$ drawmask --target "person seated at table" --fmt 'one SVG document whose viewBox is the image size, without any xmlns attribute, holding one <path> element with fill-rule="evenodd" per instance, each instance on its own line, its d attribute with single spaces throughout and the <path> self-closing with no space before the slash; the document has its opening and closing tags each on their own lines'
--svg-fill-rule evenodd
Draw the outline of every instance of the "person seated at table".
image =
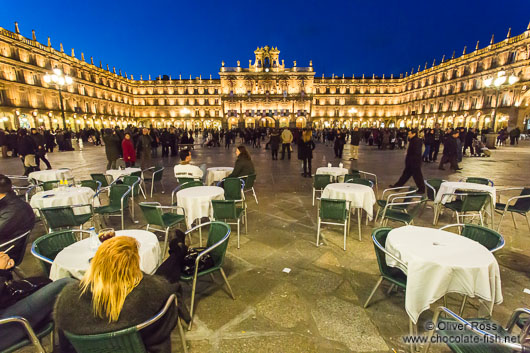
<svg viewBox="0 0 530 353">
<path fill-rule="evenodd" d="M 104 241 L 100 246 L 91 261 L 91 265 L 80 283 L 70 284 L 63 289 L 57 300 L 54 312 L 54 317 L 60 336 L 61 352 L 73 352 L 72 348 L 64 336 L 64 331 L 80 335 L 86 335 L 110 332 L 134 326 L 143 322 L 153 317 L 162 309 L 170 295 L 177 292 L 178 283 L 172 284 L 160 276 L 143 274 L 140 267 L 139 245 L 133 237 L 119 236 Z M 141 337 L 149 352 L 171 352 L 170 333 L 177 324 L 178 314 L 177 308 L 173 305 L 169 309 L 165 316 L 153 324 L 140 331 Z"/>
<path fill-rule="evenodd" d="M 14 316 L 19 316 L 28 320 L 32 328 L 38 331 L 41 326 L 51 321 L 51 316 L 56 298 L 66 284 L 78 281 L 70 278 L 66 278 L 47 284 L 45 283 L 51 282 L 46 278 L 31 278 L 25 279 L 39 289 L 22 299 L 18 299 L 12 295 L 12 289 L 21 287 L 17 285 L 17 281 L 12 281 L 11 271 L 14 266 L 15 262 L 7 253 L 0 252 L 0 319 L 3 319 Z M 25 338 L 29 338 L 26 332 L 18 322 L 0 325 L 0 351 L 3 351 L 9 347 Z M 24 288 L 28 288 L 27 283 L 25 283 Z"/>
<path fill-rule="evenodd" d="M 12 181 L 6 176 L 0 173 L 0 244 L 5 243 L 28 231 L 32 230 L 35 222 L 35 216 L 32 207 L 26 202 L 15 194 L 12 188 Z M 16 254 L 15 259 L 22 255 L 25 250 L 22 246 L 24 242 L 20 242 L 20 244 L 16 244 L 14 249 L 9 254 Z"/>
<path fill-rule="evenodd" d="M 249 153 L 245 146 L 241 145 L 236 148 L 236 155 L 237 157 L 234 168 L 231 174 L 226 177 L 228 178 L 232 178 L 250 175 L 251 174 L 255 174 L 254 166 Z"/>
<path fill-rule="evenodd" d="M 184 149 L 179 152 L 180 161 L 181 159 L 180 164 L 174 166 L 174 172 L 177 177 L 180 175 L 185 176 L 189 175 L 195 178 L 200 178 L 204 183 L 206 174 L 206 163 L 199 166 L 193 165 L 191 163 L 192 157 L 190 149 Z"/>
</svg>

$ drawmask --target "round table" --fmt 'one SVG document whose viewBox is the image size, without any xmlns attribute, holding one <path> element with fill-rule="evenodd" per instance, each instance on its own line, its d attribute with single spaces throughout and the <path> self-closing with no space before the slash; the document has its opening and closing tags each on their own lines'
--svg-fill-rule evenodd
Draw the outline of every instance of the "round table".
<svg viewBox="0 0 530 353">
<path fill-rule="evenodd" d="M 177 205 L 184 208 L 186 212 L 186 219 L 187 227 L 189 228 L 195 219 L 199 219 L 205 217 L 210 217 L 212 212 L 210 205 L 211 205 L 210 200 L 224 200 L 224 189 L 216 186 L 198 186 L 194 187 L 191 187 L 177 192 L 176 197 L 177 201 Z"/>
<path fill-rule="evenodd" d="M 220 181 L 225 178 L 231 173 L 232 173 L 233 169 L 232 167 L 213 167 L 207 169 L 207 180 L 206 178 L 207 185 L 211 185 L 212 183 Z"/>
<path fill-rule="evenodd" d="M 71 245 L 65 248 L 58 253 L 51 266 L 50 275 L 50 279 L 54 281 L 66 277 L 72 277 L 81 280 L 88 269 L 90 264 L 89 260 L 94 257 L 97 250 L 91 248 L 91 242 L 90 238 L 86 238 Z M 140 266 L 141 270 L 148 274 L 153 274 L 158 267 L 160 258 L 161 249 L 156 235 L 150 232 L 143 230 L 120 230 L 116 232 L 116 236 L 129 236 L 135 238 L 139 244 Z"/>
<path fill-rule="evenodd" d="M 388 255 L 385 260 L 389 266 L 400 268 L 407 276 L 407 285 L 405 307 L 410 318 L 416 323 L 420 314 L 447 293 L 458 293 L 472 297 L 477 296 L 482 299 L 491 302 L 490 313 L 494 303 L 498 304 L 503 301 L 499 266 L 494 256 L 486 247 L 475 241 L 457 234 L 431 228 L 412 226 L 406 226 L 390 230 L 385 245 L 386 250 L 404 263 L 404 266 Z"/>
<path fill-rule="evenodd" d="M 61 187 L 56 189 L 36 193 L 30 200 L 30 205 L 35 209 L 59 206 L 64 206 L 81 205 L 92 204 L 93 198 L 95 191 L 88 187 Z M 91 212 L 89 207 L 74 208 L 74 214 L 85 214 Z M 96 197 L 94 200 L 94 206 L 99 206 L 99 201 Z"/>
<path fill-rule="evenodd" d="M 137 172 L 141 172 L 141 168 L 129 167 L 128 168 L 122 169 L 114 169 L 108 170 L 106 171 L 106 175 L 108 175 L 112 176 L 113 180 L 115 180 L 122 176 L 127 176 L 132 174 L 133 173 Z"/>
<path fill-rule="evenodd" d="M 340 199 L 349 201 L 352 208 L 361 208 L 366 212 L 370 220 L 373 218 L 373 206 L 376 202 L 376 197 L 372 188 L 368 186 L 359 184 L 349 183 L 333 183 L 327 185 L 323 191 L 322 198 Z"/>
<path fill-rule="evenodd" d="M 339 180 L 339 177 L 344 176 L 348 174 L 348 170 L 346 168 L 336 167 L 318 167 L 315 173 L 317 175 L 332 175 L 334 180 Z"/>
<path fill-rule="evenodd" d="M 34 180 L 40 182 L 52 181 L 70 179 L 74 178 L 70 169 L 49 169 L 51 170 L 46 170 L 31 172 L 28 176 L 28 180 Z"/>
</svg>

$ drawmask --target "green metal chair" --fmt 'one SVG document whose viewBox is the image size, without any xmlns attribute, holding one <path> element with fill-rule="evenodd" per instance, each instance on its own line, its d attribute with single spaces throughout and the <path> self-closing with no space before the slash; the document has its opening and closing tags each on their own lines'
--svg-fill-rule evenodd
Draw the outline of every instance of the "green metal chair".
<svg viewBox="0 0 530 353">
<path fill-rule="evenodd" d="M 329 175 L 322 175 L 316 174 L 315 176 L 314 174 L 312 193 L 313 191 L 312 207 L 313 205 L 314 207 L 315 203 L 316 192 L 322 192 L 326 186 L 332 182 L 331 180 L 331 176 Z"/>
<path fill-rule="evenodd" d="M 191 320 L 188 326 L 188 330 L 191 330 L 194 316 L 194 307 L 197 278 L 219 271 L 227 287 L 232 298 L 235 300 L 235 297 L 222 267 L 228 244 L 230 233 L 230 227 L 226 223 L 215 221 L 201 224 L 187 231 L 186 234 L 190 233 L 199 228 L 201 228 L 210 225 L 207 244 L 207 248 L 199 253 L 195 262 L 195 271 L 193 276 L 181 275 L 181 280 L 187 282 L 192 281 L 192 290 L 190 312 Z M 201 272 L 198 271 L 198 265 L 202 257 L 207 254 L 210 254 L 214 263 L 214 266 Z"/>
<path fill-rule="evenodd" d="M 114 184 L 108 188 L 110 188 L 109 197 L 109 204 L 104 206 L 96 207 L 94 209 L 94 213 L 103 216 L 121 216 L 121 226 L 124 230 L 124 213 L 125 209 L 129 209 L 129 201 L 131 194 L 131 187 L 127 185 L 121 184 Z M 107 190 L 107 188 L 102 188 L 97 194 L 96 192 L 95 198 L 100 193 Z"/>
<path fill-rule="evenodd" d="M 99 181 L 101 185 L 100 187 L 104 188 L 109 186 L 109 178 L 111 177 L 107 177 L 105 174 L 99 173 L 92 173 L 90 175 L 92 179 L 92 180 Z"/>
<path fill-rule="evenodd" d="M 465 182 L 478 184 L 492 186 L 493 188 L 494 184 L 493 181 L 487 178 L 479 177 L 468 177 L 460 180 L 461 182 Z"/>
<path fill-rule="evenodd" d="M 225 200 L 244 201 L 244 194 L 245 180 L 238 178 L 225 178 L 216 185 L 218 186 L 222 186 L 224 190 L 224 196 Z"/>
<path fill-rule="evenodd" d="M 43 182 L 40 184 L 43 191 L 49 191 L 59 187 L 60 183 L 60 181 L 59 180 L 56 180 L 52 181 L 47 181 Z"/>
<path fill-rule="evenodd" d="M 140 191 L 145 199 L 146 199 L 145 186 L 145 184 L 143 180 L 143 175 L 142 171 L 131 172 L 130 176 L 138 177 L 140 178 L 140 182 L 139 187 L 140 185 Z"/>
<path fill-rule="evenodd" d="M 17 351 L 25 346 L 32 345 L 37 353 L 47 353 L 40 341 L 43 338 L 51 333 L 50 340 L 51 350 L 53 350 L 54 344 L 54 322 L 51 321 L 41 326 L 36 332 L 31 326 L 28 320 L 20 316 L 12 316 L 0 319 L 0 327 L 3 325 L 13 325 L 13 323 L 21 325 L 27 336 L 27 337 L 8 347 L 6 347 L 0 342 L 0 351 L 3 353 L 9 353 Z"/>
<path fill-rule="evenodd" d="M 112 183 L 111 185 L 117 182 L 118 180 L 122 182 L 122 184 L 127 185 L 131 187 L 131 215 L 135 224 L 139 222 L 134 219 L 135 212 L 134 205 L 135 205 L 134 201 L 135 197 L 139 197 L 141 190 L 141 178 L 137 176 L 127 175 L 123 176 L 121 176 Z M 144 198 L 145 200 L 145 195 Z"/>
<path fill-rule="evenodd" d="M 318 208 L 317 238 L 316 242 L 317 248 L 320 244 L 320 232 L 321 224 L 339 225 L 344 227 L 344 241 L 343 250 L 346 250 L 346 241 L 347 233 L 349 233 L 350 215 L 349 202 L 345 200 L 330 199 L 324 198 L 320 198 Z"/>
<path fill-rule="evenodd" d="M 433 317 L 433 329 L 429 331 L 426 342 L 424 353 L 428 353 L 435 331 L 439 336 L 443 337 L 451 351 L 457 353 L 499 353 L 530 352 L 530 345 L 527 343 L 520 344 L 521 338 L 529 332 L 521 331 L 518 342 L 512 342 L 509 336 L 514 336 L 512 331 L 518 319 L 524 314 L 530 314 L 530 309 L 524 308 L 516 309 L 512 314 L 505 329 L 498 323 L 489 319 L 477 318 L 464 319 L 446 307 L 442 306 L 437 308 Z M 467 341 L 473 337 L 477 339 L 477 343 L 470 344 L 461 342 L 463 335 L 469 336 Z M 441 312 L 445 314 L 446 318 L 440 316 Z M 508 338 L 505 343 L 504 338 Z"/>
<path fill-rule="evenodd" d="M 240 249 L 240 223 L 241 218 L 245 226 L 245 232 L 247 235 L 248 231 L 247 225 L 248 221 L 246 209 L 245 207 L 236 207 L 236 200 L 211 200 L 214 220 L 218 221 L 222 221 L 228 224 L 233 224 L 237 225 L 237 248 Z M 236 220 L 236 223 L 227 222 L 227 220 Z"/>
<path fill-rule="evenodd" d="M 79 335 L 64 331 L 66 337 L 78 353 L 148 353 L 141 337 L 141 330 L 153 324 L 163 317 L 168 311 L 171 305 L 177 305 L 177 299 L 175 294 L 172 294 L 167 300 L 162 310 L 153 317 L 144 322 L 134 326 L 116 331 L 106 333 L 87 335 Z M 179 318 L 177 318 L 177 324 L 184 352 L 187 353 L 187 348 L 183 329 Z"/>
<path fill-rule="evenodd" d="M 142 173 L 144 176 L 143 181 L 146 182 L 150 182 L 151 184 L 151 189 L 150 196 L 153 197 L 154 187 L 156 182 L 160 183 L 160 185 L 162 189 L 161 193 L 165 193 L 164 187 L 162 181 L 164 167 L 160 166 L 155 166 L 157 167 L 151 167 L 147 169 L 142 171 Z M 146 178 L 145 176 L 145 172 L 150 172 L 152 173 L 151 178 Z"/>
<path fill-rule="evenodd" d="M 376 174 L 364 171 L 353 169 L 349 172 L 353 175 L 359 175 L 359 178 L 370 180 L 373 183 L 375 192 L 377 196 L 378 192 L 378 179 Z"/>
<path fill-rule="evenodd" d="M 359 171 L 355 170 L 352 171 L 344 176 L 343 182 L 346 183 L 350 180 L 353 179 L 361 178 L 361 175 Z"/>
<path fill-rule="evenodd" d="M 203 185 L 202 181 L 192 181 L 178 185 L 175 189 L 172 190 L 171 197 L 171 201 L 172 205 L 175 205 L 176 203 L 176 194 L 180 191 L 189 188 L 199 186 L 204 186 L 204 183 Z"/>
<path fill-rule="evenodd" d="M 65 230 L 56 232 L 49 233 L 38 238 L 33 243 L 31 249 L 31 254 L 40 260 L 41 267 L 46 274 L 49 275 L 52 263 L 59 252 L 68 246 L 84 238 L 83 235 L 90 237 L 90 232 L 82 230 Z"/>
<path fill-rule="evenodd" d="M 82 229 L 83 224 L 91 220 L 93 216 L 93 211 L 92 204 L 86 204 L 84 205 L 60 206 L 44 208 L 39 209 L 39 211 L 44 220 L 48 230 L 48 233 L 63 228 L 69 228 L 78 227 Z M 86 208 L 90 210 L 90 213 L 78 214 L 75 213 L 75 209 L 81 209 Z"/>
<path fill-rule="evenodd" d="M 386 204 L 382 211 L 380 210 L 381 219 L 380 223 L 382 226 L 386 226 L 389 220 L 403 223 L 406 225 L 413 224 L 414 219 L 422 210 L 427 200 L 426 195 L 408 195 L 406 196 L 396 197 Z"/>
<path fill-rule="evenodd" d="M 516 230 L 517 228 L 514 215 L 516 213 L 525 216 L 528 227 L 530 232 L 530 222 L 528 216 L 529 211 L 530 213 L 530 187 L 518 187 L 516 188 L 497 189 L 497 194 L 500 198 L 501 193 L 507 191 L 519 190 L 521 191 L 519 196 L 515 196 L 510 198 L 504 203 L 499 202 L 495 204 L 495 212 L 501 214 L 498 226 L 497 231 L 499 231 L 504 216 L 506 212 L 511 212 L 513 223 Z"/>
<path fill-rule="evenodd" d="M 478 215 L 480 219 L 480 224 L 484 226 L 484 217 L 483 215 L 486 203 L 491 199 L 491 195 L 486 192 L 480 192 L 456 190 L 456 192 L 442 195 L 441 202 L 438 206 L 435 218 L 435 224 L 437 224 L 440 212 L 440 207 L 442 206 L 451 210 L 455 213 L 457 219 L 457 223 L 461 223 L 459 218 L 462 218 L 462 222 L 466 217 L 474 217 Z"/>
<path fill-rule="evenodd" d="M 358 184 L 367 186 L 372 188 L 374 187 L 374 183 L 371 180 L 359 178 L 351 178 L 347 180 L 346 183 Z"/>
<path fill-rule="evenodd" d="M 82 187 L 87 187 L 91 188 L 94 192 L 98 192 L 99 190 L 102 186 L 101 182 L 96 180 L 81 180 L 80 184 L 81 184 Z"/>
<path fill-rule="evenodd" d="M 501 234 L 489 228 L 473 224 L 452 224 L 441 227 L 440 230 L 445 230 L 449 228 L 457 227 L 460 234 L 465 237 L 470 239 L 476 241 L 488 249 L 489 251 L 494 252 L 500 249 L 505 246 L 505 241 Z"/>
<path fill-rule="evenodd" d="M 165 257 L 168 241 L 169 230 L 174 227 L 178 226 L 180 223 L 185 221 L 185 209 L 178 206 L 163 206 L 158 202 L 141 202 L 139 205 L 147 224 L 146 229 L 147 231 L 151 230 L 165 233 L 164 243 L 161 255 L 161 260 Z M 172 213 L 178 210 L 182 210 L 182 214 Z M 152 228 L 153 226 L 159 227 L 163 229 Z M 172 210 L 169 212 L 164 212 L 164 210 Z"/>
<path fill-rule="evenodd" d="M 9 252 L 10 258 L 14 260 L 14 265 L 17 266 L 22 262 L 26 252 L 26 247 L 30 236 L 31 230 L 26 232 L 18 235 L 6 242 L 0 244 L 0 252 L 4 252 L 11 248 Z M 22 272 L 16 266 L 14 270 L 16 274 L 20 274 L 16 272 Z"/>
<path fill-rule="evenodd" d="M 376 204 L 378 205 L 378 211 L 374 220 L 375 224 L 376 223 L 381 210 L 396 197 L 400 197 L 409 195 L 413 195 L 417 192 L 417 188 L 409 186 L 403 186 L 401 187 L 397 187 L 385 189 L 382 194 L 380 199 L 376 200 Z M 407 207 L 401 206 L 394 206 L 394 208 L 400 209 L 404 209 Z M 407 201 L 407 199 L 404 200 Z M 385 197 L 386 194 L 386 199 Z"/>
<path fill-rule="evenodd" d="M 201 179 L 200 178 L 196 178 L 191 176 L 185 175 L 187 176 L 176 176 L 177 182 L 179 185 L 190 182 L 195 181 L 199 181 L 200 183 Z"/>
<path fill-rule="evenodd" d="M 424 180 L 424 181 L 426 188 L 426 193 L 428 201 L 432 201 L 432 207 L 435 215 L 436 215 L 436 205 L 434 204 L 436 199 L 436 196 L 439 190 L 441 185 L 445 180 L 437 178 L 430 178 L 432 179 L 428 179 Z M 433 217 L 433 224 L 435 224 L 435 217 Z"/>
<path fill-rule="evenodd" d="M 258 204 L 258 200 L 254 189 L 254 183 L 256 178 L 256 174 L 252 174 L 248 175 L 239 177 L 244 181 L 244 193 L 252 191 L 254 197 L 256 202 L 256 204 Z"/>
</svg>

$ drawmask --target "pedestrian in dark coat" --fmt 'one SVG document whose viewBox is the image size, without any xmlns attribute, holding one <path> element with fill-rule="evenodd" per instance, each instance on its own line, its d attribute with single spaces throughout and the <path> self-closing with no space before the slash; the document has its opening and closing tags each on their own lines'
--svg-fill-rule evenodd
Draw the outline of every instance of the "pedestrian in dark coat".
<svg viewBox="0 0 530 353">
<path fill-rule="evenodd" d="M 46 156 L 45 139 L 42 135 L 37 132 L 37 129 L 33 128 L 31 130 L 31 136 L 35 143 L 36 147 L 36 164 L 37 168 L 40 168 L 40 160 L 41 160 L 46 164 L 47 168 L 48 169 L 52 169 L 50 162 L 47 160 Z"/>
<path fill-rule="evenodd" d="M 151 137 L 147 128 L 143 128 L 142 135 L 138 138 L 137 143 L 137 153 L 141 160 L 141 169 L 143 170 L 151 167 L 151 145 L 152 141 Z"/>
<path fill-rule="evenodd" d="M 302 177 L 311 177 L 311 172 L 312 168 L 311 164 L 312 158 L 312 151 L 316 148 L 315 144 L 312 139 L 312 134 L 311 130 L 304 130 L 302 136 L 298 143 L 298 156 L 303 162 L 303 170 Z"/>
<path fill-rule="evenodd" d="M 447 136 L 444 143 L 444 148 L 442 157 L 440 161 L 439 168 L 441 170 L 445 170 L 443 167 L 445 163 L 449 162 L 453 170 L 457 171 L 461 169 L 458 165 L 457 160 L 457 141 L 459 133 L 458 130 L 454 130 L 451 135 Z"/>
<path fill-rule="evenodd" d="M 120 140 L 115 130 L 107 129 L 103 138 L 105 145 L 106 156 L 108 161 L 106 170 L 112 169 L 116 169 L 116 161 L 120 156 L 121 151 L 120 144 Z"/>
<path fill-rule="evenodd" d="M 274 160 L 278 160 L 278 154 L 279 148 L 281 141 L 280 135 L 276 128 L 271 134 L 270 139 L 268 144 L 269 144 L 271 151 L 273 161 Z"/>
<path fill-rule="evenodd" d="M 393 185 L 390 187 L 399 187 L 404 185 L 409 179 L 412 176 L 418 189 L 417 193 L 421 194 L 425 193 L 425 186 L 423 177 L 421 169 L 422 161 L 422 141 L 417 135 L 417 130 L 410 130 L 408 134 L 409 144 L 407 151 L 405 162 L 405 168 L 399 180 Z"/>
<path fill-rule="evenodd" d="M 342 158 L 343 150 L 345 142 L 345 135 L 340 131 L 342 130 L 338 129 L 335 139 L 334 143 L 334 147 L 335 157 L 338 158 Z"/>
<path fill-rule="evenodd" d="M 17 150 L 19 154 L 25 169 L 24 175 L 26 176 L 33 171 L 38 169 L 37 168 L 35 160 L 35 155 L 37 148 L 35 143 L 33 139 L 27 135 L 26 129 L 19 130 L 20 135 L 17 141 Z"/>
</svg>

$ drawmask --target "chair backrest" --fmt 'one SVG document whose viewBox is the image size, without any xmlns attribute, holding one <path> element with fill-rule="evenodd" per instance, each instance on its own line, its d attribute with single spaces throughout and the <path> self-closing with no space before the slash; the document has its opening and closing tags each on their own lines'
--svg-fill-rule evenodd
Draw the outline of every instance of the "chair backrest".
<svg viewBox="0 0 530 353">
<path fill-rule="evenodd" d="M 101 187 L 101 183 L 100 181 L 92 180 L 82 180 L 81 182 L 81 186 L 84 187 L 88 187 L 95 191 L 96 193 Z"/>
<path fill-rule="evenodd" d="M 320 210 L 319 212 L 320 218 L 324 219 L 339 220 L 344 221 L 347 217 L 347 213 L 348 211 L 346 205 L 346 200 L 342 200 L 322 198 L 320 201 Z"/>
<path fill-rule="evenodd" d="M 407 209 L 407 213 L 414 219 L 421 211 L 427 201 L 427 197 L 424 195 L 420 198 L 417 197 L 411 201 L 420 201 L 416 204 L 408 205 Z"/>
<path fill-rule="evenodd" d="M 196 179 L 190 176 L 178 176 L 177 178 L 176 176 L 177 182 L 178 184 L 182 184 L 190 182 L 197 180 Z"/>
<path fill-rule="evenodd" d="M 384 249 L 386 244 L 386 240 L 388 235 L 392 228 L 388 227 L 380 227 L 382 228 L 377 228 L 373 230 L 372 235 L 372 239 L 374 243 L 374 247 L 377 260 L 380 272 L 383 276 L 392 277 L 392 268 L 387 265 L 385 252 L 377 245 L 379 245 Z"/>
<path fill-rule="evenodd" d="M 132 352 L 137 353 L 147 353 L 147 351 L 140 335 L 139 331 L 136 326 L 112 332 L 98 334 L 86 335 L 79 335 L 73 334 L 67 331 L 63 331 L 66 337 L 75 349 L 76 353 L 128 353 Z"/>
<path fill-rule="evenodd" d="M 142 171 L 136 171 L 134 172 L 133 172 L 129 175 L 141 178 L 142 176 Z"/>
<path fill-rule="evenodd" d="M 164 167 L 160 166 L 155 166 L 153 170 L 153 181 L 156 182 L 160 181 L 162 180 Z"/>
<path fill-rule="evenodd" d="M 327 185 L 331 183 L 331 176 L 329 175 L 324 175 L 316 174 L 314 177 L 314 182 L 313 187 L 317 190 L 323 190 Z"/>
<path fill-rule="evenodd" d="M 26 232 L 18 235 L 14 237 L 10 240 L 0 245 L 0 251 L 5 251 L 9 248 L 14 245 L 14 246 L 9 252 L 10 258 L 14 260 L 16 266 L 20 264 L 23 260 L 26 250 L 26 246 L 30 236 L 31 230 Z"/>
<path fill-rule="evenodd" d="M 462 207 L 461 212 L 477 211 L 481 211 L 486 203 L 490 198 L 490 194 L 486 192 L 477 192 L 459 191 L 455 192 L 458 193 L 466 193 L 467 195 L 462 196 Z"/>
<path fill-rule="evenodd" d="M 244 190 L 248 190 L 252 189 L 253 186 L 256 178 L 256 174 L 251 174 L 243 178 L 242 176 L 242 178 L 244 182 Z"/>
<path fill-rule="evenodd" d="M 105 175 L 101 173 L 92 173 L 94 174 L 90 174 L 90 175 L 92 179 L 100 182 L 102 187 L 107 187 L 109 186 L 108 181 Z"/>
<path fill-rule="evenodd" d="M 467 238 L 477 241 L 491 251 L 500 247 L 504 244 L 504 240 L 502 236 L 497 232 L 493 230 L 479 225 L 469 224 L 465 224 L 462 231 L 461 235 Z"/>
<path fill-rule="evenodd" d="M 238 178 L 228 178 L 224 179 L 223 184 L 224 194 L 225 200 L 240 200 L 243 198 L 242 193 L 245 183 L 242 179 Z"/>
<path fill-rule="evenodd" d="M 214 266 L 218 267 L 222 266 L 228 245 L 228 243 L 230 232 L 230 226 L 223 222 L 215 221 L 210 223 L 207 245 L 205 246 L 210 247 L 217 243 L 222 241 L 223 242 L 209 253 L 214 261 Z"/>
<path fill-rule="evenodd" d="M 178 188 L 177 187 L 178 191 L 186 189 L 191 187 L 202 186 L 203 186 L 203 183 L 201 181 L 193 180 L 195 181 L 191 181 L 181 184 Z"/>
<path fill-rule="evenodd" d="M 131 195 L 130 191 L 129 193 L 130 188 L 128 185 L 122 184 L 113 184 L 110 188 L 109 201 L 109 205 L 122 208 L 121 207 L 121 199 L 125 194 L 125 200 L 124 198 L 123 206 L 124 208 L 128 208 L 128 202 Z"/>
<path fill-rule="evenodd" d="M 72 207 L 68 206 L 55 206 L 57 207 L 41 208 L 39 211 L 45 219 L 48 228 L 54 229 L 65 228 L 69 228 L 77 226 L 75 215 Z"/>
<path fill-rule="evenodd" d="M 529 212 L 530 210 L 530 197 L 525 198 L 517 199 L 514 205 L 514 208 L 523 212 Z M 530 187 L 525 187 L 521 192 L 520 196 L 526 196 L 530 195 Z"/>
<path fill-rule="evenodd" d="M 237 219 L 236 209 L 236 205 L 234 200 L 212 200 L 213 215 L 215 220 L 233 219 Z"/>
<path fill-rule="evenodd" d="M 481 177 L 467 177 L 464 182 L 479 184 L 483 185 L 487 185 L 494 186 L 494 183 L 490 179 Z"/>
<path fill-rule="evenodd" d="M 56 180 L 53 181 L 46 181 L 41 184 L 43 190 L 46 191 L 52 190 L 60 186 L 60 181 Z"/>
<path fill-rule="evenodd" d="M 157 206 L 160 206 L 160 203 L 156 202 L 140 202 L 139 205 L 141 209 L 147 224 L 161 226 L 159 227 L 164 227 L 164 222 L 162 217 L 163 213 L 161 209 Z"/>
<path fill-rule="evenodd" d="M 364 185 L 373 188 L 374 184 L 371 180 L 359 178 L 351 178 L 344 182 L 350 183 Z"/>
<path fill-rule="evenodd" d="M 139 195 L 140 191 L 140 177 L 136 176 L 128 175 L 124 176 L 123 175 L 122 181 L 123 179 L 123 184 L 126 185 L 130 186 L 132 190 L 132 194 L 135 196 Z"/>
<path fill-rule="evenodd" d="M 438 192 L 441 185 L 444 181 L 443 179 L 433 178 L 432 179 L 428 179 L 424 182 L 427 186 L 426 190 L 428 199 L 432 201 L 434 201 L 436 196 L 437 191 Z"/>
<path fill-rule="evenodd" d="M 53 232 L 42 236 L 38 238 L 33 242 L 31 251 L 33 255 L 38 258 L 41 256 L 51 261 L 52 262 L 60 251 L 66 247 L 76 242 L 77 238 L 72 230 L 67 230 L 65 231 Z M 50 272 L 51 264 L 41 259 L 39 259 L 43 269 L 47 275 Z"/>
</svg>

